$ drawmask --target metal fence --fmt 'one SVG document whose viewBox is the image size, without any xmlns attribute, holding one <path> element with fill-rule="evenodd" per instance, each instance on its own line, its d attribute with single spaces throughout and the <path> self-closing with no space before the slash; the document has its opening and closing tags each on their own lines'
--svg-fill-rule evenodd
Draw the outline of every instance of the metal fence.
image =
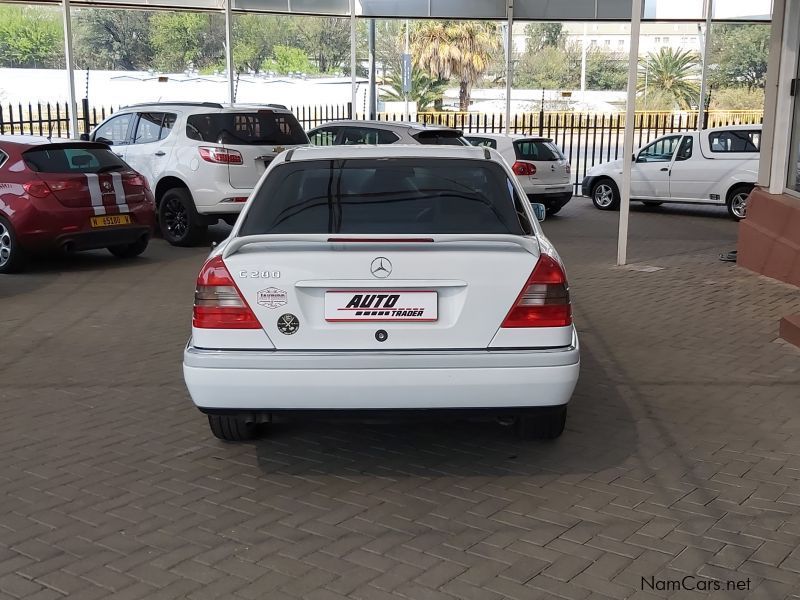
<svg viewBox="0 0 800 600">
<path fill-rule="evenodd" d="M 580 184 L 588 169 L 596 164 L 619 158 L 623 150 L 625 114 L 606 114 L 539 111 L 515 114 L 508 125 L 512 134 L 535 135 L 550 138 L 559 145 L 570 162 L 575 192 L 580 192 Z M 67 103 L 0 105 L 0 134 L 29 134 L 50 137 L 76 137 L 70 130 L 69 108 Z M 696 111 L 675 113 L 653 112 L 637 112 L 634 120 L 635 146 L 643 146 L 660 135 L 697 129 L 699 116 Z M 503 133 L 505 129 L 505 114 L 441 112 L 411 114 L 412 119 L 418 122 L 461 129 L 466 133 Z M 305 129 L 310 129 L 332 120 L 352 118 L 353 114 L 350 103 L 344 104 L 294 106 L 290 108 Z M 763 111 L 710 111 L 702 115 L 707 127 L 743 124 L 760 124 L 763 120 Z M 78 111 L 78 134 L 88 132 L 115 111 L 112 107 L 90 107 L 84 99 Z M 406 117 L 401 113 L 379 113 L 378 120 L 403 121 Z"/>
</svg>

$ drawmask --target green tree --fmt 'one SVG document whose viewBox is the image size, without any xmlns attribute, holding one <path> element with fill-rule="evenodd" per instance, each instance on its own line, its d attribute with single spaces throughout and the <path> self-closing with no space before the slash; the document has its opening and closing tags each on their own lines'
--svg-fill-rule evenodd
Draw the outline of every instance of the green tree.
<svg viewBox="0 0 800 600">
<path fill-rule="evenodd" d="M 427 21 L 418 26 L 413 36 L 412 51 L 415 66 L 428 73 L 432 78 L 447 80 L 453 77 L 459 80 L 459 102 L 460 110 L 465 111 L 469 108 L 471 89 L 485 74 L 494 52 L 499 47 L 499 38 L 496 26 L 474 21 Z"/>
<path fill-rule="evenodd" d="M 316 67 L 311 62 L 308 56 L 302 49 L 283 46 L 275 46 L 273 49 L 273 57 L 265 61 L 264 66 L 264 70 L 272 71 L 279 74 L 300 73 L 310 74 L 316 71 Z"/>
<path fill-rule="evenodd" d="M 316 64 L 319 71 L 325 73 L 340 70 L 347 64 L 349 69 L 350 53 L 350 25 L 348 19 L 329 17 L 296 17 L 299 44 Z"/>
<path fill-rule="evenodd" d="M 74 31 L 76 63 L 81 68 L 104 69 L 143 70 L 152 67 L 153 51 L 150 41 L 150 21 L 152 13 L 147 11 L 100 9 L 83 9 L 76 11 Z"/>
<path fill-rule="evenodd" d="M 713 26 L 711 42 L 712 46 L 710 60 L 710 82 L 717 87 L 727 87 L 744 86 L 750 90 L 765 88 L 770 38 L 770 26 L 766 24 L 718 24 Z"/>
<path fill-rule="evenodd" d="M 662 94 L 676 105 L 682 109 L 689 109 L 693 105 L 697 105 L 699 101 L 698 68 L 698 58 L 696 54 L 689 51 L 662 48 L 656 53 L 650 53 L 643 62 L 639 64 L 637 90 L 641 95 L 650 94 Z"/>
<path fill-rule="evenodd" d="M 625 90 L 627 86 L 629 59 L 628 55 L 609 52 L 599 49 L 594 49 L 587 52 L 586 71 L 586 88 L 594 90 Z"/>
<path fill-rule="evenodd" d="M 35 68 L 64 68 L 64 44 L 62 27 L 58 11 L 52 9 L 35 6 L 0 6 L 0 65 L 10 67 Z"/>
<path fill-rule="evenodd" d="M 548 47 L 565 47 L 567 36 L 562 23 L 531 23 L 525 27 L 526 41 L 526 52 L 537 52 Z"/>
<path fill-rule="evenodd" d="M 515 71 L 515 84 L 521 87 L 535 89 L 573 89 L 579 85 L 579 69 L 574 69 L 574 60 L 565 49 L 552 46 L 548 46 L 535 51 L 526 51 L 517 64 Z"/>
<path fill-rule="evenodd" d="M 151 38 L 157 67 L 165 71 L 182 71 L 191 65 L 198 69 L 202 69 L 222 64 L 224 55 L 224 21 L 221 15 L 181 12 L 158 12 L 152 16 Z"/>
<path fill-rule="evenodd" d="M 294 18 L 285 16 L 270 15 L 242 14 L 235 15 L 233 23 L 234 51 L 234 61 L 237 71 L 248 71 L 259 72 L 266 60 L 272 57 L 276 47 L 290 47 L 297 46 L 299 42 L 297 29 Z"/>
<path fill-rule="evenodd" d="M 418 69 L 413 69 L 411 76 L 411 89 L 408 95 L 409 101 L 416 102 L 418 112 L 424 112 L 433 109 L 436 103 L 441 100 L 448 84 L 447 80 L 435 79 L 426 73 Z M 405 101 L 402 82 L 402 72 L 397 70 L 387 77 L 386 82 L 387 88 L 383 90 L 385 99 L 392 101 Z"/>
</svg>

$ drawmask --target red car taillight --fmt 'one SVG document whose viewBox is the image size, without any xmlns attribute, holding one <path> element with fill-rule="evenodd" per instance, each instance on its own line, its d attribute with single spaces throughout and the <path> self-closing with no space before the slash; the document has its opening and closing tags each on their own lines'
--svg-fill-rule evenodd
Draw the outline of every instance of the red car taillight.
<svg viewBox="0 0 800 600">
<path fill-rule="evenodd" d="M 501 325 L 502 328 L 557 327 L 568 326 L 572 324 L 572 318 L 567 279 L 563 269 L 553 257 L 542 254 L 518 298 Z"/>
<path fill-rule="evenodd" d="M 242 155 L 238 151 L 224 148 L 212 147 L 199 147 L 199 152 L 201 156 L 205 161 L 218 164 L 240 165 L 243 164 L 243 160 Z"/>
<path fill-rule="evenodd" d="M 209 329 L 260 329 L 261 327 L 256 317 L 240 293 L 220 256 L 215 256 L 205 263 L 198 277 L 196 287 L 193 314 L 193 327 Z"/>
<path fill-rule="evenodd" d="M 78 180 L 48 181 L 29 181 L 22 186 L 29 195 L 39 198 L 44 198 L 53 193 L 68 191 L 78 191 L 82 189 L 82 185 Z"/>
<path fill-rule="evenodd" d="M 566 164 L 565 167 L 566 173 L 569 174 L 571 173 L 571 168 L 570 164 Z"/>
<path fill-rule="evenodd" d="M 516 175 L 531 176 L 536 174 L 536 166 L 527 162 L 517 161 L 512 165 L 512 170 Z"/>
<path fill-rule="evenodd" d="M 136 187 L 142 187 L 149 190 L 149 186 L 146 179 L 141 175 L 137 173 L 132 174 L 124 174 L 122 177 L 123 181 L 131 186 Z"/>
</svg>

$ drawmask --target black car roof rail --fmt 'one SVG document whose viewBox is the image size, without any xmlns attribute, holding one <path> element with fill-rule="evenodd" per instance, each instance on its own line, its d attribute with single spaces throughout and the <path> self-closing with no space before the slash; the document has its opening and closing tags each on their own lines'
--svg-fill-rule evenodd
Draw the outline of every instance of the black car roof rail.
<svg viewBox="0 0 800 600">
<path fill-rule="evenodd" d="M 155 102 L 150 102 L 127 105 L 121 108 L 132 108 L 146 106 L 168 105 L 169 106 L 191 106 L 215 108 L 223 109 L 223 105 L 216 102 L 203 102 L 181 101 L 153 101 Z"/>
</svg>

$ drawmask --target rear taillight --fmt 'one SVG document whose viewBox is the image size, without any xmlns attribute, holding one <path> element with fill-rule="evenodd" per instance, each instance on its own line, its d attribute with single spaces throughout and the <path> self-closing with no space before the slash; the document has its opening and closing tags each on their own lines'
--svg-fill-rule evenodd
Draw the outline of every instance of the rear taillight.
<svg viewBox="0 0 800 600">
<path fill-rule="evenodd" d="M 146 189 L 150 189 L 146 179 L 138 173 L 133 174 L 126 174 L 122 176 L 123 181 L 129 185 L 135 187 L 142 187 Z"/>
<path fill-rule="evenodd" d="M 525 176 L 531 176 L 536 174 L 536 166 L 530 163 L 521 161 L 517 161 L 512 165 L 512 170 L 516 175 Z"/>
<path fill-rule="evenodd" d="M 553 257 L 542 254 L 518 298 L 501 325 L 502 328 L 557 327 L 568 326 L 572 324 L 572 318 L 567 279 L 562 267 Z"/>
<path fill-rule="evenodd" d="M 54 193 L 69 191 L 78 191 L 82 189 L 83 185 L 80 181 L 74 180 L 52 181 L 29 181 L 22 186 L 29 195 L 39 198 L 44 198 Z"/>
<path fill-rule="evenodd" d="M 238 151 L 224 148 L 212 147 L 199 147 L 199 152 L 201 156 L 205 161 L 218 164 L 239 165 L 243 164 L 243 160 L 242 155 Z"/>
<path fill-rule="evenodd" d="M 260 324 L 238 289 L 220 256 L 215 256 L 206 262 L 198 277 L 196 287 L 193 314 L 193 327 L 208 329 L 261 329 Z"/>
<path fill-rule="evenodd" d="M 566 164 L 565 166 L 565 170 L 567 174 L 570 174 L 571 172 L 571 168 L 570 164 Z"/>
</svg>

